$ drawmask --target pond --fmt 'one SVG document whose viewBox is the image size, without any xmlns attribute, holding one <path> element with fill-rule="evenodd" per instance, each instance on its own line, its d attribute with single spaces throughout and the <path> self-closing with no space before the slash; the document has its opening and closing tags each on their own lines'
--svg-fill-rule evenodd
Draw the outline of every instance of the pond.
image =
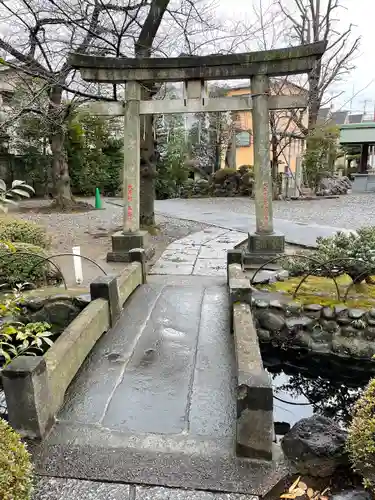
<svg viewBox="0 0 375 500">
<path fill-rule="evenodd" d="M 0 389 L 0 418 L 7 420 L 8 420 L 8 415 L 7 406 L 6 402 L 5 395 L 4 391 Z"/>
<path fill-rule="evenodd" d="M 271 375 L 274 389 L 274 416 L 276 440 L 279 441 L 284 434 L 300 419 L 309 417 L 317 413 L 336 420 L 341 426 L 346 427 L 350 423 L 352 410 L 355 403 L 371 377 L 371 373 L 359 367 L 350 367 L 348 361 L 340 367 L 333 363 L 328 363 L 328 358 L 319 359 L 308 356 L 296 357 L 294 353 L 263 345 L 261 347 L 264 366 Z"/>
</svg>

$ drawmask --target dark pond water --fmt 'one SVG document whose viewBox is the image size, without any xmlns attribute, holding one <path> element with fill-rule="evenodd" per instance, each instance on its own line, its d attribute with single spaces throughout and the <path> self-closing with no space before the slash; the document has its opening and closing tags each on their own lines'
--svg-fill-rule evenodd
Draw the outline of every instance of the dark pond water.
<svg viewBox="0 0 375 500">
<path fill-rule="evenodd" d="M 0 388 L 0 418 L 2 418 L 6 420 L 8 420 L 8 415 L 6 402 L 5 398 L 5 394 Z"/>
<path fill-rule="evenodd" d="M 272 377 L 274 390 L 274 413 L 275 429 L 278 441 L 297 421 L 317 413 L 335 420 L 345 428 L 350 423 L 352 410 L 356 401 L 366 386 L 371 376 L 370 371 L 364 370 L 362 365 L 347 360 L 341 364 L 334 360 L 327 358 L 313 358 L 306 356 L 295 357 L 294 353 L 286 352 L 263 346 L 262 350 L 263 364 Z"/>
</svg>

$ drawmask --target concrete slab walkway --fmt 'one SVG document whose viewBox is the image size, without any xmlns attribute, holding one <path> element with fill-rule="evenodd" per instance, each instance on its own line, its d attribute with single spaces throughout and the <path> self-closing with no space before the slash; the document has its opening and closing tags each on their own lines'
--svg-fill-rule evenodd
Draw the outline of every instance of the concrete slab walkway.
<svg viewBox="0 0 375 500">
<path fill-rule="evenodd" d="M 223 278 L 168 276 L 155 276 L 135 292 L 127 304 L 117 325 L 103 336 L 97 344 L 67 392 L 65 404 L 58 416 L 58 421 L 45 442 L 33 451 L 37 473 L 56 477 L 214 491 L 255 495 L 264 493 L 284 473 L 271 464 L 239 459 L 235 456 L 235 377 L 233 344 L 229 338 L 229 312 L 227 291 Z M 204 496 L 166 496 L 161 493 L 159 498 L 206 499 Z M 237 497 L 223 496 L 229 500 Z"/>
</svg>

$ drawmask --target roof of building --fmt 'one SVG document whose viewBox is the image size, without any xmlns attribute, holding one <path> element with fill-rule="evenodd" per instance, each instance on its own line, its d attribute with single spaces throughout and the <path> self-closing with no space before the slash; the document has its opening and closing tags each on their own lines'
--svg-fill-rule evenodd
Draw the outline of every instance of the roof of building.
<svg viewBox="0 0 375 500">
<path fill-rule="evenodd" d="M 362 123 L 364 114 L 362 113 L 358 114 L 355 114 L 349 115 L 348 120 L 349 118 L 349 124 L 355 124 Z"/>
<path fill-rule="evenodd" d="M 345 124 L 341 125 L 340 129 L 349 129 L 368 128 L 375 128 L 375 122 L 374 122 L 369 121 L 365 122 L 350 124 Z"/>
<path fill-rule="evenodd" d="M 337 125 L 341 125 L 345 124 L 346 121 L 348 116 L 349 111 L 343 110 L 345 111 L 337 111 L 332 113 L 331 117 L 331 121 L 333 122 Z"/>
<path fill-rule="evenodd" d="M 344 125 L 345 123 L 354 124 L 362 123 L 364 117 L 363 113 L 350 114 L 350 111 L 347 110 L 331 111 L 332 108 L 326 107 L 319 110 L 318 119 L 318 123 L 328 123 L 330 122 L 336 125 Z"/>
</svg>

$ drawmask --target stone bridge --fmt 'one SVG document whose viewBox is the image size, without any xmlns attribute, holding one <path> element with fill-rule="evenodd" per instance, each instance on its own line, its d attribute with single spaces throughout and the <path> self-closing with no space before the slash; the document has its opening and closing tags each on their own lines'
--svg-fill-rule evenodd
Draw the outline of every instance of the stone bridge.
<svg viewBox="0 0 375 500">
<path fill-rule="evenodd" d="M 225 277 L 150 275 L 145 283 L 144 263 L 135 262 L 127 265 L 120 278 L 102 277 L 91 285 L 91 301 L 66 329 L 43 357 L 20 357 L 5 368 L 3 377 L 11 425 L 30 439 L 37 474 L 50 477 L 127 484 L 137 484 L 232 493 L 234 499 L 252 499 L 267 492 L 284 476 L 286 469 L 273 445 L 272 390 L 265 378 L 260 388 L 257 375 L 254 383 L 255 391 L 243 398 L 243 356 L 238 350 L 238 335 L 232 336 L 229 296 Z M 259 346 L 254 346 L 255 359 L 260 363 Z"/>
</svg>

